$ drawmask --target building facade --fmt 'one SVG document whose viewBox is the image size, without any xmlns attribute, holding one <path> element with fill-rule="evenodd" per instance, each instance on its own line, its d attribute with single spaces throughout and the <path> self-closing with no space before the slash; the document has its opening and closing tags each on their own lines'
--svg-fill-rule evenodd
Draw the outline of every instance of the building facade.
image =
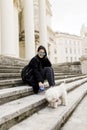
<svg viewBox="0 0 87 130">
<path fill-rule="evenodd" d="M 87 41 L 84 37 L 84 30 L 86 30 L 87 29 L 82 28 L 81 32 L 82 36 L 77 36 L 64 33 L 56 33 L 52 30 L 51 26 L 51 22 L 52 14 L 50 0 L 4 0 L 0 0 L 0 55 L 10 56 L 13 57 L 22 58 L 30 60 L 36 53 L 37 49 L 39 45 L 44 45 L 47 50 L 48 56 L 52 63 L 55 64 L 67 62 L 70 62 L 79 61 L 79 59 L 84 53 L 87 47 Z M 87 31 L 85 31 L 85 35 L 87 35 L 86 32 Z"/>
<path fill-rule="evenodd" d="M 51 5 L 49 1 L 50 0 L 8 0 L 10 1 L 4 0 L 0 0 L 0 54 L 3 55 L 21 58 L 24 58 L 30 60 L 36 53 L 37 47 L 40 45 L 42 45 L 46 47 L 49 56 L 51 59 L 51 53 L 50 48 L 54 49 L 53 48 L 54 40 L 54 33 L 51 28 L 51 20 L 52 14 L 51 9 Z"/>
<path fill-rule="evenodd" d="M 83 55 L 85 46 L 87 43 L 86 39 L 81 36 L 71 35 L 72 34 L 62 33 L 56 32 L 55 36 L 56 40 L 54 41 L 56 41 L 57 51 L 57 62 L 60 63 L 69 62 L 73 62 L 80 61 L 81 56 Z"/>
</svg>

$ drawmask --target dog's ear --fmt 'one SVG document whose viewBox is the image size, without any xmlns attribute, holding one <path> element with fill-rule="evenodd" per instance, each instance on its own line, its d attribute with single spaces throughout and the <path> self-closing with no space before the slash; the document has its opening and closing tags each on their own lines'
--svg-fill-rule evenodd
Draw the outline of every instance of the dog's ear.
<svg viewBox="0 0 87 130">
<path fill-rule="evenodd" d="M 58 102 L 60 99 L 59 98 L 55 99 L 57 98 L 53 98 L 52 101 L 53 102 Z"/>
</svg>

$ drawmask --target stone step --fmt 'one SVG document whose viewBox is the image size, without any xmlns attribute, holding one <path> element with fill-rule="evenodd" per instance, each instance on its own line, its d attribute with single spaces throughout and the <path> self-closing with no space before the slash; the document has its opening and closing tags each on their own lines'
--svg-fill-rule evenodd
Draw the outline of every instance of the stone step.
<svg viewBox="0 0 87 130">
<path fill-rule="evenodd" d="M 21 73 L 23 67 L 15 66 L 8 66 L 0 65 L 0 73 Z M 77 75 L 79 74 L 69 73 L 64 73 L 58 72 L 54 70 L 54 72 L 55 76 L 62 75 Z M 81 74 L 80 73 L 80 75 L 81 75 Z"/>
<path fill-rule="evenodd" d="M 87 78 L 87 75 L 83 76 L 81 76 L 69 78 L 64 79 L 66 78 L 63 79 L 57 80 L 55 80 L 56 85 L 57 84 L 59 84 L 65 81 L 66 83 L 73 82 L 77 80 L 84 79 L 82 78 Z"/>
<path fill-rule="evenodd" d="M 42 108 L 47 104 L 46 99 L 45 101 L 44 95 L 32 95 L 27 97 L 26 97 L 10 102 L 0 106 L 0 129 L 3 130 L 7 130 L 9 127 L 25 118 L 30 115 Z"/>
<path fill-rule="evenodd" d="M 6 68 L 8 69 L 5 68 L 1 68 L 3 69 L 0 69 L 0 73 L 5 73 L 3 74 L 8 73 L 21 73 L 21 69 L 14 69 L 8 68 L 10 69 Z"/>
<path fill-rule="evenodd" d="M 23 121 L 19 123 L 8 130 L 25 130 L 23 129 L 28 130 L 59 130 L 61 126 L 66 120 L 75 109 L 81 101 L 85 96 L 87 93 L 87 83 L 86 83 L 82 85 L 81 86 L 70 93 L 68 95 L 68 105 L 66 106 L 59 106 L 57 107 L 59 108 L 53 109 L 49 107 L 48 106 L 38 112 L 37 112 L 30 117 L 29 117 Z M 4 130 L 8 129 L 9 128 L 8 124 L 10 125 L 12 125 L 8 123 L 6 124 L 5 122 Z M 9 117 L 5 118 L 5 114 L 2 122 L 2 119 L 0 122 L 3 123 L 9 119 L 7 118 Z M 5 109 L 3 113 L 5 113 L 6 110 Z M 19 114 L 18 112 L 17 114 Z M 9 115 L 9 112 L 8 113 Z M 10 118 L 11 120 L 11 117 Z M 17 121 L 17 118 L 16 119 Z"/>
<path fill-rule="evenodd" d="M 54 69 L 54 72 L 57 72 L 62 73 L 60 72 L 67 73 L 71 73 L 71 71 L 66 71 L 68 70 L 65 71 L 61 69 Z"/>
<path fill-rule="evenodd" d="M 0 64 L 5 65 L 16 66 L 14 65 L 19 66 L 23 66 L 28 63 L 28 61 L 20 58 L 16 58 L 7 56 L 0 55 Z"/>
<path fill-rule="evenodd" d="M 13 87 L 20 85 L 18 86 L 23 85 L 25 84 L 22 82 L 21 78 L 17 79 L 10 79 L 0 80 L 0 89 Z M 66 78 L 65 80 L 65 78 L 57 80 L 55 80 L 56 84 L 57 85 L 63 82 L 64 81 L 68 82 L 66 83 L 74 81 L 85 78 L 87 77 L 87 75 L 83 75 L 85 76 L 81 76 L 70 78 Z M 47 82 L 46 81 L 46 86 L 49 86 Z"/>
<path fill-rule="evenodd" d="M 15 64 L 15 65 L 8 64 L 7 66 L 6 64 L 0 64 L 0 72 L 2 72 L 3 69 L 3 72 L 6 72 L 6 69 L 7 71 L 9 70 L 9 71 L 13 69 L 13 72 L 14 72 L 14 69 L 17 70 L 21 71 L 22 68 L 27 64 L 19 66 Z M 75 72 L 63 71 L 61 69 L 58 69 L 58 68 L 55 69 L 55 68 L 53 68 L 55 73 L 57 72 L 57 73 L 66 73 L 66 74 L 77 74 L 77 72 L 76 73 Z M 4 69 L 5 69 L 5 70 Z M 8 69 L 8 70 L 7 69 Z"/>
<path fill-rule="evenodd" d="M 4 80 L 0 80 L 0 89 L 13 87 L 20 85 L 23 85 L 23 83 L 21 79 L 8 79 Z"/>
<path fill-rule="evenodd" d="M 71 83 L 75 84 L 75 80 L 76 81 L 78 87 L 78 84 L 79 80 L 83 81 L 84 80 L 83 84 L 84 82 L 85 84 L 87 77 L 87 76 L 80 76 L 78 77 L 69 78 L 63 79 L 55 80 L 55 84 L 58 85 L 59 85 L 63 82 L 66 81 L 64 82 L 69 83 L 73 84 Z M 44 83 L 46 87 L 49 86 L 48 83 L 49 82 L 46 82 Z"/>
<path fill-rule="evenodd" d="M 8 69 L 21 69 L 26 65 L 28 64 L 23 65 L 19 66 L 15 64 L 16 65 L 10 65 L 0 64 L 0 69 L 5 69 L 3 68 Z M 65 73 L 59 70 L 61 69 L 56 68 L 58 69 L 53 68 L 55 73 L 56 72 Z M 70 73 L 72 72 L 68 72 L 66 73 Z"/>
<path fill-rule="evenodd" d="M 87 96 L 86 96 L 79 105 L 73 113 L 71 117 L 70 116 L 69 121 L 68 119 L 65 125 L 64 123 L 64 126 L 59 130 L 77 130 L 75 129 L 80 130 L 87 130 L 87 106 L 86 108 L 87 104 Z"/>
<path fill-rule="evenodd" d="M 56 69 L 54 68 L 55 73 L 56 72 L 62 73 L 60 72 L 65 73 L 71 73 L 75 74 L 79 73 L 82 74 L 81 70 L 77 71 L 75 70 L 63 69 L 61 67 Z"/>
<path fill-rule="evenodd" d="M 8 79 L 11 78 L 9 79 L 16 78 L 21 78 L 21 73 L 0 73 L 0 79 Z"/>
<path fill-rule="evenodd" d="M 73 82 L 78 81 L 82 79 L 83 80 L 84 78 L 84 81 L 87 77 L 86 74 L 85 76 L 81 76 L 69 78 L 59 79 L 60 80 L 55 80 L 55 84 L 58 85 L 65 81 L 67 83 L 75 83 Z M 46 81 L 46 86 L 48 86 L 48 83 Z"/>
<path fill-rule="evenodd" d="M 18 87 L 11 88 L 1 89 L 0 92 L 0 105 L 10 101 L 18 99 L 23 97 L 28 96 L 32 94 L 33 94 L 32 87 L 30 86 L 16 86 Z"/>
<path fill-rule="evenodd" d="M 87 106 L 86 108 L 87 104 L 87 96 L 86 96 L 76 109 L 72 115 L 69 119 L 69 121 L 68 119 L 65 125 L 64 123 L 64 126 L 59 130 L 77 130 L 75 129 L 80 130 L 87 130 Z"/>
<path fill-rule="evenodd" d="M 0 65 L 0 69 L 22 69 L 24 67 L 22 66 L 18 66 L 14 65 L 16 66 L 6 65 Z"/>
<path fill-rule="evenodd" d="M 55 79 L 59 79 L 66 78 L 75 77 L 82 76 L 82 74 L 77 74 L 79 75 L 57 75 L 56 74 Z"/>
<path fill-rule="evenodd" d="M 81 75 L 83 74 L 79 74 L 67 73 L 60 73 L 62 72 L 59 73 L 55 71 L 55 76 L 60 75 Z"/>
<path fill-rule="evenodd" d="M 15 100 L 21 98 L 25 96 L 29 96 L 29 95 L 33 94 L 32 87 L 30 86 L 18 86 L 13 88 L 1 89 L 0 92 L 0 105 L 10 101 Z M 87 78 L 83 79 L 82 79 L 69 83 L 67 83 L 67 90 L 70 91 L 74 89 L 80 85 L 86 82 L 87 82 Z"/>
<path fill-rule="evenodd" d="M 14 70 L 15 69 L 16 70 L 17 69 L 17 70 L 22 70 L 24 66 L 10 66 L 10 65 L 5 66 L 5 65 L 0 65 L 0 70 L 4 69 L 3 70 L 6 69 L 7 70 L 9 69 L 9 70 Z M 58 73 L 58 71 L 54 69 L 54 71 L 55 73 Z M 66 73 L 66 74 L 72 74 L 72 73 Z M 63 73 L 63 72 L 59 72 L 59 73 Z M 65 73 L 64 74 L 65 74 Z"/>
<path fill-rule="evenodd" d="M 8 103 L 4 104 L 0 106 L 0 126 L 1 130 L 6 130 L 13 125 L 22 120 L 26 118 L 25 117 L 29 116 L 35 112 L 39 110 L 45 106 L 46 106 L 47 102 L 45 99 L 45 97 L 44 93 L 39 93 L 41 94 L 35 95 L 36 94 L 29 96 L 25 97 L 14 101 L 12 101 Z M 72 87 L 76 88 L 75 87 L 75 85 L 71 84 L 73 85 L 67 85 L 67 91 L 70 91 L 70 87 L 72 91 Z M 81 88 L 82 91 L 81 92 L 82 95 L 84 89 L 84 85 L 83 87 L 83 91 Z M 79 81 L 79 85 L 83 84 L 81 83 L 83 82 Z M 87 90 L 87 87 L 86 88 Z M 79 88 L 78 89 L 79 91 Z"/>
<path fill-rule="evenodd" d="M 8 79 L 11 78 L 9 79 L 16 78 L 21 78 L 21 73 L 0 73 L 0 79 Z M 56 74 L 55 79 L 60 79 L 65 78 L 74 77 L 83 76 L 79 74 L 80 75 L 57 75 Z"/>
<path fill-rule="evenodd" d="M 22 68 L 18 67 L 12 67 L 6 66 L 8 67 L 1 66 L 0 69 L 0 73 L 21 73 Z M 55 76 L 60 75 L 73 75 L 75 74 L 69 73 L 63 73 L 59 72 L 61 73 L 55 71 L 55 73 L 54 71 Z M 78 75 L 78 74 L 77 73 L 77 75 Z"/>
<path fill-rule="evenodd" d="M 22 58 L 17 58 L 6 56 L 0 55 L 0 66 L 6 66 L 19 67 L 19 68 L 22 67 L 23 69 L 23 65 L 24 66 L 30 62 L 28 60 L 20 59 Z M 61 65 L 56 65 L 56 68 L 55 65 L 53 65 L 54 70 L 60 72 L 69 72 L 73 71 L 68 69 L 68 65 L 65 66 L 67 67 L 65 67 Z M 75 73 L 74 71 L 73 73 Z M 80 71 L 80 73 L 81 73 L 81 72 Z"/>
</svg>

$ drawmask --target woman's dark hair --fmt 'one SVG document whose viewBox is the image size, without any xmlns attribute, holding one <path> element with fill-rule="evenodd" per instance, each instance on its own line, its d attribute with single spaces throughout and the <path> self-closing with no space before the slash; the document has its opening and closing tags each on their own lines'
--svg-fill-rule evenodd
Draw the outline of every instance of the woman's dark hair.
<svg viewBox="0 0 87 130">
<path fill-rule="evenodd" d="M 45 56 L 47 56 L 47 52 L 44 46 L 40 45 L 37 50 L 38 53 L 42 48 L 44 50 L 45 54 Z"/>
</svg>

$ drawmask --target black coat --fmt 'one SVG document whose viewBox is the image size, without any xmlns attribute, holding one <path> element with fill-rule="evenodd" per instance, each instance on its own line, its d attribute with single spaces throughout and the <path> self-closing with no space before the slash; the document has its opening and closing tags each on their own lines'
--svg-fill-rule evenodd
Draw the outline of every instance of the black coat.
<svg viewBox="0 0 87 130">
<path fill-rule="evenodd" d="M 42 82 L 43 84 L 44 80 L 44 79 L 41 73 L 40 73 L 43 68 L 44 70 L 44 67 L 51 67 L 51 63 L 47 57 L 41 58 L 37 57 L 39 56 L 37 55 L 34 57 L 33 57 L 29 63 L 29 68 L 33 70 L 33 73 L 34 77 L 37 82 Z"/>
</svg>

